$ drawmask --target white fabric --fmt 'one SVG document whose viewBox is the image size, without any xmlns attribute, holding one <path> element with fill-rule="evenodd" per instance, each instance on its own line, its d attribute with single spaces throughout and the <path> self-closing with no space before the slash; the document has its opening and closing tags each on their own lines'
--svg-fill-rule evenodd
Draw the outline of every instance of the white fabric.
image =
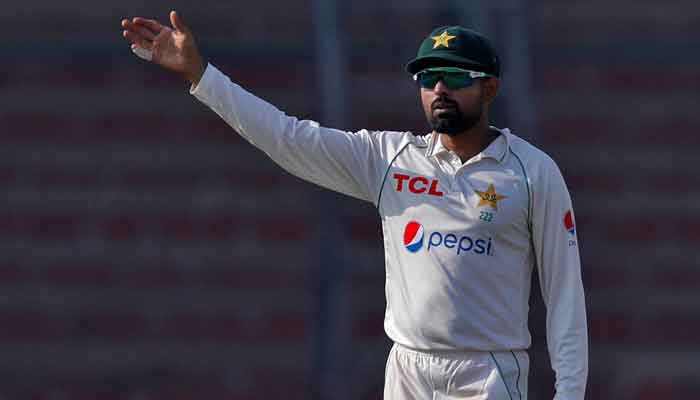
<svg viewBox="0 0 700 400">
<path fill-rule="evenodd" d="M 495 351 L 525 350 L 531 345 L 527 324 L 531 272 L 537 268 L 547 309 L 547 343 L 556 377 L 556 400 L 583 400 L 586 382 L 588 359 L 586 314 L 578 249 L 570 197 L 559 169 L 551 158 L 508 130 L 491 128 L 500 135 L 482 152 L 463 164 L 454 153 L 445 149 L 436 133 L 419 137 L 409 132 L 345 131 L 321 127 L 318 123 L 287 116 L 273 106 L 242 89 L 214 67 L 209 64 L 200 82 L 190 92 L 219 115 L 242 136 L 290 173 L 319 185 L 376 204 L 382 220 L 385 253 L 387 306 L 384 327 L 388 336 L 397 343 L 413 349 L 432 350 Z M 571 212 L 570 223 L 565 223 L 566 214 Z"/>
<path fill-rule="evenodd" d="M 386 366 L 384 393 L 383 398 L 389 400 L 523 400 L 527 400 L 527 379 L 529 368 L 529 359 L 526 352 L 468 352 L 448 351 L 426 352 L 409 349 L 396 343 L 390 351 Z"/>
<path fill-rule="evenodd" d="M 132 44 L 131 47 L 132 52 L 137 56 L 142 59 L 150 62 L 152 59 L 152 51 L 138 46 L 136 44 Z"/>
</svg>

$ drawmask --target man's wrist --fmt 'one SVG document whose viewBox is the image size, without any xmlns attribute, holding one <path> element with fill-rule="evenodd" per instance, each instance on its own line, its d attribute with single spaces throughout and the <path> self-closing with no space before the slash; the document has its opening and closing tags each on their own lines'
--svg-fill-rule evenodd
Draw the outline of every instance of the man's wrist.
<svg viewBox="0 0 700 400">
<path fill-rule="evenodd" d="M 200 58 L 193 69 L 185 77 L 185 79 L 190 82 L 193 87 L 196 87 L 199 83 L 206 69 L 207 64 L 204 60 Z"/>
</svg>

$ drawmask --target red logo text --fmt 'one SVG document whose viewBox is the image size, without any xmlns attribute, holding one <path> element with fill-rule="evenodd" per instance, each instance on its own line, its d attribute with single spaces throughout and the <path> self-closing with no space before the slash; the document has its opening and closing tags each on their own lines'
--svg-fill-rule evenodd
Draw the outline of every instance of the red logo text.
<svg viewBox="0 0 700 400">
<path fill-rule="evenodd" d="M 419 176 L 416 177 L 412 177 L 408 175 L 396 173 L 393 176 L 396 182 L 396 190 L 401 193 L 406 186 L 409 191 L 415 194 L 421 194 L 426 193 L 433 196 L 441 197 L 445 194 L 438 190 L 438 184 L 440 182 L 436 179 L 430 180 L 427 178 Z"/>
</svg>

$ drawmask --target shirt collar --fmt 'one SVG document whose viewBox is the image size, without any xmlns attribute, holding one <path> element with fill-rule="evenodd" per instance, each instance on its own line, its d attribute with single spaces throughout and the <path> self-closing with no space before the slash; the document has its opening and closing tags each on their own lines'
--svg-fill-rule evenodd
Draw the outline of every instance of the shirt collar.
<svg viewBox="0 0 700 400">
<path fill-rule="evenodd" d="M 500 163 L 504 162 L 508 154 L 510 146 L 509 129 L 501 129 L 491 126 L 490 125 L 490 130 L 494 130 L 500 133 L 498 137 L 491 142 L 484 150 L 473 157 L 470 161 L 477 161 L 486 158 L 490 158 L 494 159 Z M 446 155 L 451 151 L 444 147 L 440 138 L 440 134 L 433 132 L 428 142 L 427 155 L 435 158 Z"/>
</svg>

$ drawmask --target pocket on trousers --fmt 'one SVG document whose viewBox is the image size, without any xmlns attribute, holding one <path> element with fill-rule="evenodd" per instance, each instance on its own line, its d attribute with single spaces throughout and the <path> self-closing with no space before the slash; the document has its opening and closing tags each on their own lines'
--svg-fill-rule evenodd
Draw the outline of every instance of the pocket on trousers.
<svg viewBox="0 0 700 400">
<path fill-rule="evenodd" d="M 500 352 L 498 353 L 490 353 L 491 357 L 492 367 L 490 376 L 484 390 L 486 396 L 483 397 L 484 400 L 525 400 L 527 394 L 523 394 L 519 385 L 522 378 L 522 372 L 519 363 L 512 353 L 508 352 L 506 353 Z"/>
<path fill-rule="evenodd" d="M 489 382 L 489 378 L 494 365 L 486 358 L 482 360 L 463 363 L 455 371 L 448 384 L 446 399 L 467 399 L 471 400 L 481 399 Z"/>
</svg>

